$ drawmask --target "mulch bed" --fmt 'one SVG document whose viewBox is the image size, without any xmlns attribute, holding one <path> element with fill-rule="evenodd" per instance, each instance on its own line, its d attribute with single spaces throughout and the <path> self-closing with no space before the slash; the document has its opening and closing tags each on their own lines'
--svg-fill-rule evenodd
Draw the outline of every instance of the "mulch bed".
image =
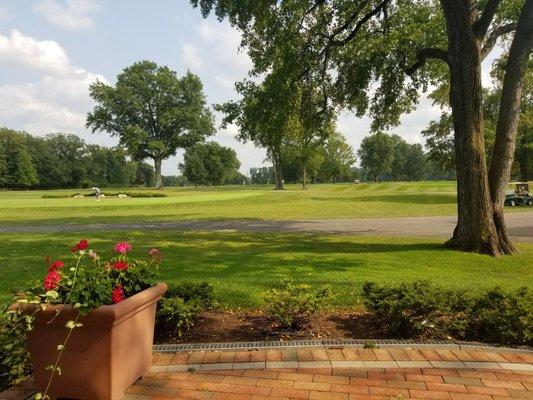
<svg viewBox="0 0 533 400">
<path fill-rule="evenodd" d="M 237 312 L 214 310 L 204 312 L 198 316 L 193 327 L 180 338 L 173 332 L 161 332 L 156 328 L 155 343 L 190 343 L 247 341 L 310 339 L 324 339 L 328 338 L 339 339 L 347 338 L 368 339 L 375 339 L 386 338 L 373 323 L 366 313 L 349 311 L 343 312 L 338 311 L 333 314 L 322 314 L 314 318 L 308 326 L 297 332 L 288 332 L 280 330 L 275 321 L 259 311 L 241 311 Z"/>
</svg>

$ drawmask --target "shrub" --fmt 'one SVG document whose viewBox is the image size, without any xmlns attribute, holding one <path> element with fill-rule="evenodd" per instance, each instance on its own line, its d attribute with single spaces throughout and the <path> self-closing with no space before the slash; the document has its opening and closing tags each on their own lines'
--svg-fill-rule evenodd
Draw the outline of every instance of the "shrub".
<svg viewBox="0 0 533 400">
<path fill-rule="evenodd" d="M 54 199 L 67 198 L 71 198 L 79 194 L 77 193 L 75 194 L 52 194 L 42 195 L 41 198 L 46 199 Z"/>
<path fill-rule="evenodd" d="M 169 285 L 168 289 L 165 295 L 165 298 L 177 297 L 182 298 L 185 302 L 194 301 L 199 302 L 203 308 L 211 308 L 214 304 L 214 290 L 211 284 L 204 282 L 199 283 L 189 282 L 183 282 L 181 283 Z"/>
<path fill-rule="evenodd" d="M 132 198 L 154 198 L 167 197 L 167 194 L 159 192 L 130 192 L 126 191 L 124 192 L 104 192 L 100 193 L 108 197 L 115 197 L 120 194 L 124 194 Z M 91 193 L 86 193 L 64 194 L 47 194 L 42 196 L 41 198 L 46 199 L 52 199 L 71 198 L 77 196 L 91 197 L 95 197 L 96 194 L 93 192 Z"/>
<path fill-rule="evenodd" d="M 512 343 L 527 343 L 531 344 L 533 341 L 533 318 L 531 308 L 533 301 L 530 294 L 526 288 L 522 288 L 514 292 L 506 292 L 497 287 L 474 299 L 469 318 L 469 322 L 466 328 L 465 336 L 467 339 L 480 340 L 487 342 L 511 344 Z"/>
<path fill-rule="evenodd" d="M 273 289 L 264 293 L 264 297 L 266 304 L 266 310 L 267 314 L 275 318 L 280 325 L 286 329 L 299 329 L 310 323 L 312 317 L 320 311 L 331 297 L 331 289 L 327 286 L 314 290 L 308 284 L 295 284 L 289 280 L 283 280 L 281 289 Z"/>
<path fill-rule="evenodd" d="M 202 305 L 197 301 L 186 301 L 182 298 L 179 297 L 161 298 L 157 312 L 157 321 L 158 329 L 170 330 L 177 333 L 178 337 L 182 336 L 183 332 L 189 329 L 194 325 L 194 319 L 202 309 Z"/>
<path fill-rule="evenodd" d="M 160 301 L 157 312 L 157 329 L 165 331 L 175 332 L 179 337 L 194 325 L 194 319 L 202 310 L 212 307 L 214 303 L 214 291 L 212 285 L 206 282 L 197 283 L 189 282 L 183 282 L 169 285 L 163 299 Z"/>
<path fill-rule="evenodd" d="M 384 333 L 389 335 L 401 337 L 410 337 L 419 335 L 425 331 L 439 329 L 439 315 L 450 312 L 447 302 L 448 293 L 432 286 L 427 281 L 420 281 L 393 287 L 368 283 L 363 284 L 363 303 L 374 315 L 378 320 Z"/>
<path fill-rule="evenodd" d="M 31 367 L 29 355 L 24 338 L 27 330 L 31 327 L 31 321 L 25 321 L 28 317 L 19 315 L 11 312 L 0 313 L 0 392 L 10 385 L 14 385 L 24 381 L 31 372 Z"/>
<path fill-rule="evenodd" d="M 434 336 L 445 337 L 450 336 L 461 339 L 512 344 L 532 343 L 532 322 L 531 297 L 525 288 L 512 292 L 506 292 L 496 288 L 477 296 L 469 295 L 463 290 L 444 290 L 424 281 L 392 286 L 378 285 L 366 282 L 363 286 L 363 303 L 376 319 L 382 331 L 387 335 L 399 337 L 411 337 Z"/>
</svg>

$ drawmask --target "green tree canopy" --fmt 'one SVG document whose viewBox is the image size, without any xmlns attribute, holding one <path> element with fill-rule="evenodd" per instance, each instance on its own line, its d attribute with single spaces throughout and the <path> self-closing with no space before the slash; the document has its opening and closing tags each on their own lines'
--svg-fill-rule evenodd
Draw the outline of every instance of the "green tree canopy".
<svg viewBox="0 0 533 400">
<path fill-rule="evenodd" d="M 322 181 L 335 183 L 345 177 L 351 175 L 351 169 L 356 160 L 356 157 L 352 148 L 347 142 L 345 137 L 340 132 L 334 132 L 324 144 L 322 148 L 323 160 L 319 174 Z"/>
<path fill-rule="evenodd" d="M 187 148 L 204 141 L 206 137 L 214 133 L 213 116 L 206 104 L 202 83 L 198 77 L 190 72 L 181 78 L 177 77 L 176 73 L 168 68 L 149 61 L 140 61 L 126 68 L 117 77 L 117 83 L 113 86 L 98 82 L 91 85 L 90 94 L 97 104 L 92 112 L 88 113 L 86 126 L 94 131 L 105 131 L 120 138 L 120 143 L 127 148 L 130 155 L 137 161 L 142 161 L 148 158 L 154 160 L 156 179 L 156 187 L 162 187 L 161 170 L 162 160 L 174 155 L 179 148 Z"/>
<path fill-rule="evenodd" d="M 325 100 L 333 106 L 351 109 L 359 116 L 368 113 L 372 118 L 372 130 L 377 131 L 399 124 L 401 114 L 414 110 L 422 92 L 445 81 L 450 81 L 450 95 L 454 130 L 455 156 L 458 186 L 458 224 L 449 245 L 454 248 L 496 255 L 515 251 L 508 235 L 503 216 L 503 198 L 509 175 L 516 134 L 516 121 L 525 66 L 533 45 L 533 0 L 430 0 L 426 1 L 392 0 L 347 1 L 321 0 L 241 1 L 237 0 L 191 0 L 193 6 L 200 8 L 205 17 L 212 11 L 221 19 L 226 17 L 243 32 L 242 43 L 255 64 L 251 74 L 259 77 L 276 69 L 281 63 L 289 74 L 288 81 L 311 82 L 323 91 Z M 486 164 L 484 143 L 481 74 L 481 64 L 499 40 L 511 38 L 512 42 L 506 62 L 505 75 L 495 137 L 494 155 L 489 169 Z"/>
<path fill-rule="evenodd" d="M 196 185 L 223 185 L 228 180 L 230 180 L 237 175 L 240 163 L 234 150 L 230 148 L 221 146 L 217 143 L 213 142 L 198 144 L 187 149 L 185 154 L 183 163 L 179 166 L 181 171 L 188 181 Z"/>
<path fill-rule="evenodd" d="M 363 172 L 375 182 L 381 181 L 383 175 L 390 172 L 392 164 L 394 160 L 394 142 L 390 135 L 381 132 L 377 132 L 364 138 L 358 151 L 358 154 Z"/>
<path fill-rule="evenodd" d="M 27 134 L 23 134 L 4 128 L 0 128 L 0 140 L 1 146 L 4 150 L 5 154 L 5 174 L 3 180 L 6 186 L 14 188 L 29 188 L 37 186 L 39 182 L 37 171 L 34 165 L 27 141 L 26 142 Z"/>
</svg>

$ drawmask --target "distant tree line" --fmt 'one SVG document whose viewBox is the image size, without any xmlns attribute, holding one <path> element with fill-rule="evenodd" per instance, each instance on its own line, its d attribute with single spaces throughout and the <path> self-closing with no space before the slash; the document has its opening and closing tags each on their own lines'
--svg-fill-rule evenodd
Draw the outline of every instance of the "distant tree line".
<svg viewBox="0 0 533 400">
<path fill-rule="evenodd" d="M 0 188 L 23 189 L 35 188 L 44 189 L 67 188 L 79 188 L 95 186 L 105 187 L 114 186 L 153 186 L 155 178 L 154 168 L 147 163 L 130 161 L 123 147 L 106 147 L 87 143 L 78 136 L 71 134 L 50 134 L 44 137 L 36 137 L 24 132 L 20 132 L 0 127 Z"/>
<path fill-rule="evenodd" d="M 317 147 L 307 160 L 307 178 L 313 183 L 327 183 L 350 182 L 361 180 L 378 182 L 385 181 L 401 181 L 448 180 L 455 179 L 453 168 L 446 168 L 446 164 L 441 164 L 433 160 L 423 150 L 421 144 L 409 144 L 399 136 L 382 133 L 376 133 L 364 138 L 360 148 L 357 152 L 361 167 L 354 166 L 356 159 L 355 153 L 342 134 L 336 132 L 327 138 L 323 144 Z M 282 166 L 285 183 L 295 183 L 302 182 L 301 165 L 298 158 L 289 156 L 283 159 Z M 259 167 L 250 169 L 251 184 L 266 184 L 275 182 L 275 167 Z"/>
<path fill-rule="evenodd" d="M 412 181 L 431 180 L 454 179 L 455 175 L 452 164 L 440 163 L 436 161 L 426 154 L 420 144 L 410 144 L 397 135 L 390 135 L 382 132 L 378 132 L 364 138 L 358 151 L 361 167 L 361 171 L 366 180 L 377 182 L 386 181 Z"/>
</svg>

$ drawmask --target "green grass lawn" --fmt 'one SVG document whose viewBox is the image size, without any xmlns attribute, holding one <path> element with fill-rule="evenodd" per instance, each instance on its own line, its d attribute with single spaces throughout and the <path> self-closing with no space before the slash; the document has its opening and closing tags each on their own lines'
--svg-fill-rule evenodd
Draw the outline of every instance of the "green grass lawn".
<svg viewBox="0 0 533 400">
<path fill-rule="evenodd" d="M 136 221 L 171 221 L 191 219 L 275 219 L 280 220 L 299 219 L 395 217 L 446 215 L 454 215 L 456 211 L 456 188 L 454 182 L 423 182 L 419 183 L 405 183 L 313 185 L 305 192 L 297 185 L 289 185 L 288 190 L 280 192 L 272 190 L 272 185 L 254 188 L 232 187 L 204 188 L 168 188 L 163 191 L 169 197 L 159 198 L 106 198 L 97 203 L 94 198 L 76 199 L 72 198 L 54 199 L 42 199 L 43 194 L 77 193 L 81 190 L 41 191 L 0 191 L 0 224 L 57 224 Z M 506 208 L 510 212 L 533 211 L 532 207 Z M 115 192 L 120 190 L 110 189 Z"/>
<path fill-rule="evenodd" d="M 69 248 L 81 237 L 87 238 L 94 249 L 102 254 L 109 254 L 113 244 L 120 240 L 128 240 L 134 245 L 134 255 L 143 255 L 150 247 L 160 247 L 165 254 L 161 280 L 171 283 L 183 280 L 212 282 L 223 305 L 232 308 L 253 308 L 261 306 L 261 292 L 277 285 L 285 277 L 315 285 L 330 284 L 336 294 L 334 305 L 341 308 L 357 305 L 361 284 L 366 281 L 394 283 L 425 279 L 444 287 L 465 288 L 478 291 L 497 285 L 507 288 L 523 286 L 533 287 L 533 244 L 518 244 L 521 255 L 496 259 L 487 256 L 457 252 L 443 248 L 441 240 L 386 238 L 368 238 L 332 235 L 215 233 L 190 232 L 186 233 L 152 231 L 154 232 L 108 232 L 96 234 L 0 234 L 0 301 L 8 301 L 10 290 L 20 287 L 33 276 L 41 280 L 47 270 L 43 258 L 48 255 L 54 258 L 71 259 Z"/>
</svg>

